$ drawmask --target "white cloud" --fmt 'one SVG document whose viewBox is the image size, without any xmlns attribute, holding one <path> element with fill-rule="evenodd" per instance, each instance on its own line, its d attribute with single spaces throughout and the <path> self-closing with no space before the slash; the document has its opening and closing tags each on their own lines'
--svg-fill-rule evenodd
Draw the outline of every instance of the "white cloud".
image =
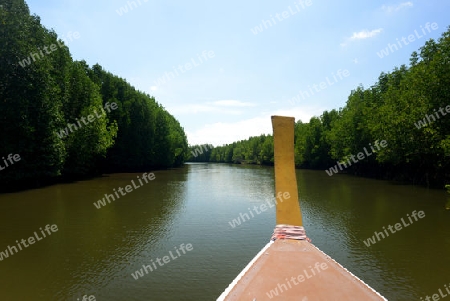
<svg viewBox="0 0 450 301">
<path fill-rule="evenodd" d="M 218 100 L 220 101 L 215 101 L 211 103 L 214 105 L 221 106 L 240 107 L 251 107 L 256 106 L 255 104 L 246 102 L 242 102 L 237 100 Z"/>
<path fill-rule="evenodd" d="M 171 106 L 168 107 L 168 111 L 172 114 L 177 115 L 192 114 L 217 112 L 217 113 L 233 115 L 239 115 L 245 112 L 238 108 L 249 107 L 253 107 L 257 105 L 252 103 L 246 102 L 242 102 L 238 100 L 218 100 L 220 101 L 207 102 L 203 104 L 190 104 Z"/>
<path fill-rule="evenodd" d="M 272 130 L 270 120 L 266 117 L 257 117 L 232 123 L 225 123 L 221 122 L 205 125 L 201 128 L 195 131 L 186 131 L 189 143 L 190 144 L 213 144 L 214 146 L 218 146 L 241 140 L 247 139 L 251 136 L 258 136 L 262 134 L 269 134 Z"/>
<path fill-rule="evenodd" d="M 413 7 L 413 3 L 409 1 L 408 2 L 404 2 L 397 5 L 383 5 L 381 9 L 387 13 L 391 13 L 396 12 L 402 9 L 410 7 Z"/>
<path fill-rule="evenodd" d="M 371 31 L 365 30 L 363 30 L 359 32 L 354 32 L 352 36 L 351 35 L 350 40 L 364 39 L 373 37 L 377 35 L 382 32 L 383 29 L 382 28 L 378 28 Z"/>
<path fill-rule="evenodd" d="M 302 122 L 309 122 L 310 117 L 321 115 L 325 109 L 324 107 L 312 106 L 303 106 L 285 110 L 281 109 L 276 111 L 262 113 L 261 116 L 230 123 L 220 122 L 205 125 L 195 131 L 186 130 L 189 144 L 212 144 L 215 146 L 219 146 L 241 140 L 245 140 L 252 136 L 258 136 L 262 134 L 272 134 L 271 116 L 275 115 L 282 116 L 288 116 L 295 117 L 295 120 L 302 120 Z"/>
<path fill-rule="evenodd" d="M 327 108 L 323 106 L 309 105 L 307 106 L 295 107 L 291 109 L 281 109 L 273 112 L 269 115 L 288 116 L 295 117 L 296 121 L 300 120 L 305 123 L 309 122 L 310 118 L 314 116 L 320 116 Z"/>
<path fill-rule="evenodd" d="M 347 46 L 350 41 L 365 39 L 374 37 L 382 32 L 383 29 L 382 28 L 378 28 L 370 31 L 365 29 L 358 32 L 354 32 L 352 36 L 348 38 L 346 38 L 346 41 L 342 43 L 340 43 L 340 46 L 343 47 Z"/>
<path fill-rule="evenodd" d="M 167 109 L 171 114 L 176 115 L 194 114 L 203 113 L 208 113 L 215 112 L 223 114 L 238 115 L 242 114 L 243 112 L 239 110 L 234 109 L 224 109 L 224 108 L 208 104 L 188 104 L 184 105 L 177 105 L 171 106 L 169 105 Z"/>
</svg>

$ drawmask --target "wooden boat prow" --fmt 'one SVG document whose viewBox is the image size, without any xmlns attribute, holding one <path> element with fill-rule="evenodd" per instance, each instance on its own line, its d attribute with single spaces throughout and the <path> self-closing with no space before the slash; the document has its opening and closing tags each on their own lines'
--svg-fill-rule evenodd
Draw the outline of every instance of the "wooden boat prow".
<svg viewBox="0 0 450 301">
<path fill-rule="evenodd" d="M 312 244 L 306 241 L 284 240 L 277 240 L 268 244 L 263 249 L 247 266 L 217 300 L 222 301 L 238 301 L 247 300 L 252 301 L 273 300 L 299 301 L 332 300 L 341 301 L 345 300 L 366 301 L 372 300 L 377 301 L 386 299 L 358 278 Z"/>
<path fill-rule="evenodd" d="M 289 192 L 293 197 L 281 203 L 277 203 L 277 227 L 272 240 L 265 246 L 241 272 L 216 301 L 261 301 L 265 300 L 308 301 L 346 301 L 350 300 L 359 301 L 374 301 L 387 300 L 372 288 L 312 244 L 305 236 L 299 235 L 293 239 L 284 239 L 284 232 L 276 232 L 279 227 L 288 229 L 299 228 L 303 230 L 300 206 L 298 200 L 298 192 L 296 183 L 293 150 L 294 124 L 294 118 L 277 116 L 273 116 L 275 167 L 275 187 L 276 195 L 282 192 Z"/>
</svg>

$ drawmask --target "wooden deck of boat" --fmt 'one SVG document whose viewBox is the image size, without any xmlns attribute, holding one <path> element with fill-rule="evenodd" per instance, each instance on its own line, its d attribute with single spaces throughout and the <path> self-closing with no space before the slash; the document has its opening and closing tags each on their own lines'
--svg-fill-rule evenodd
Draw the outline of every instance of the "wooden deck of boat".
<svg viewBox="0 0 450 301">
<path fill-rule="evenodd" d="M 353 301 L 387 300 L 324 253 L 307 241 L 283 240 L 277 240 L 268 244 L 242 272 L 217 301 L 256 301 L 271 300 L 302 301 L 344 301 Z"/>
</svg>

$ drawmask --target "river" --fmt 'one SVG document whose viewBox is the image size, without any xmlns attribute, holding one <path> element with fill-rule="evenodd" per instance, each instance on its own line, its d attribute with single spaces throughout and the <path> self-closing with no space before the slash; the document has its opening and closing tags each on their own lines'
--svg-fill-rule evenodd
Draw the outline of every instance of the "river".
<svg viewBox="0 0 450 301">
<path fill-rule="evenodd" d="M 234 278 L 268 241 L 275 225 L 275 208 L 270 208 L 237 225 L 232 222 L 255 206 L 273 200 L 274 189 L 273 168 L 254 166 L 235 166 L 223 164 L 186 164 L 183 168 L 154 172 L 156 178 L 98 209 L 93 204 L 114 190 L 125 186 L 142 174 L 111 174 L 98 178 L 14 193 L 0 194 L 0 251 L 3 255 L 0 265 L 0 300 L 82 300 L 84 295 L 92 298 L 84 300 L 155 300 L 194 301 L 215 300 Z M 419 300 L 445 290 L 445 285 L 450 286 L 450 210 L 445 210 L 447 192 L 345 175 L 328 176 L 324 171 L 297 170 L 300 200 L 307 234 L 314 244 L 390 300 Z M 378 240 L 368 247 L 366 239 L 396 223 L 403 223 L 402 229 Z M 413 211 L 422 212 L 425 216 L 416 220 L 412 216 Z M 20 240 L 33 237 L 26 247 L 22 244 L 19 251 Z M 142 276 L 135 273 L 142 269 Z"/>
</svg>

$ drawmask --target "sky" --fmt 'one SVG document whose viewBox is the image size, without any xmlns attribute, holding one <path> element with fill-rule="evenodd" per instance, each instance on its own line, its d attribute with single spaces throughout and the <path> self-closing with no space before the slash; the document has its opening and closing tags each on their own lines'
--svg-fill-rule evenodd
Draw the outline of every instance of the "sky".
<svg viewBox="0 0 450 301">
<path fill-rule="evenodd" d="M 270 115 L 291 116 L 304 122 L 326 110 L 338 109 L 344 106 L 350 93 L 360 85 L 367 88 L 375 84 L 381 72 L 389 72 L 403 64 L 408 65 L 411 53 L 418 50 L 429 38 L 438 39 L 449 26 L 450 1 L 434 0 L 407 1 L 291 0 L 269 1 L 265 0 L 191 1 L 171 0 L 158 1 L 152 0 L 28 0 L 30 12 L 39 16 L 44 26 L 55 31 L 61 39 L 66 40 L 74 60 L 84 60 L 91 66 L 98 63 L 106 70 L 124 79 L 139 90 L 149 94 L 179 120 L 187 135 L 189 144 L 210 144 L 217 146 L 272 132 Z"/>
</svg>

